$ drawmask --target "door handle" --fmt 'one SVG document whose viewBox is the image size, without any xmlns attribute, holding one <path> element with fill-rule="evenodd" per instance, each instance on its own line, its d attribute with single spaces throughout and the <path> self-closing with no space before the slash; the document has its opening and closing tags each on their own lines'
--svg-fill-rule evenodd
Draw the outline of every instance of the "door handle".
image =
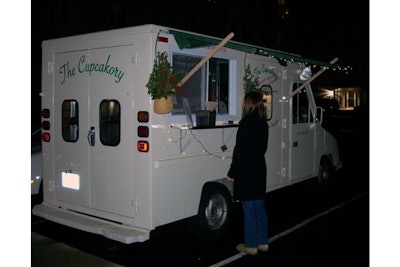
<svg viewBox="0 0 400 267">
<path fill-rule="evenodd" d="M 90 146 L 94 146 L 95 144 L 95 127 L 91 127 L 89 131 L 88 132 L 88 136 L 87 134 L 88 141 Z"/>
<path fill-rule="evenodd" d="M 294 147 L 297 147 L 298 145 L 298 141 L 294 141 L 293 144 Z"/>
</svg>

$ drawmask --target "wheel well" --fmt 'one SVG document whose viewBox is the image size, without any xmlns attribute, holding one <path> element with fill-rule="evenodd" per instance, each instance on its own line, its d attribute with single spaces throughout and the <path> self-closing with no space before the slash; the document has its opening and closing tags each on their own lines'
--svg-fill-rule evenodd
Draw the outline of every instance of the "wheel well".
<svg viewBox="0 0 400 267">
<path fill-rule="evenodd" d="M 331 168 L 333 165 L 333 159 L 331 154 L 326 154 L 328 155 L 322 155 L 320 160 L 320 164 L 324 161 L 326 161 L 330 166 Z"/>
<path fill-rule="evenodd" d="M 208 182 L 203 185 L 201 197 L 202 196 L 206 189 L 207 190 L 214 188 L 212 189 L 217 189 L 226 191 L 232 198 L 231 199 L 233 203 L 232 191 L 228 189 L 228 187 L 221 181 L 210 181 L 212 182 Z"/>
<path fill-rule="evenodd" d="M 211 240 L 220 238 L 225 234 L 230 225 L 233 201 L 232 196 L 226 185 L 217 181 L 212 181 L 204 184 L 202 189 L 200 202 L 198 209 L 198 214 L 194 218 L 194 222 L 191 226 L 196 236 L 201 239 Z"/>
</svg>

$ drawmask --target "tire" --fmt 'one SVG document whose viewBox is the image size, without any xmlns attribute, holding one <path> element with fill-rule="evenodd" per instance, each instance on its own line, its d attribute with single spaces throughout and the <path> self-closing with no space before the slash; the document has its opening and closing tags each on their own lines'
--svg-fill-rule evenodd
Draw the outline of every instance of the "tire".
<svg viewBox="0 0 400 267">
<path fill-rule="evenodd" d="M 215 240 L 220 238 L 226 233 L 229 228 L 232 215 L 232 198 L 230 194 L 226 188 L 223 185 L 210 183 L 204 186 L 200 202 L 198 214 L 196 217 L 197 225 L 196 235 L 201 239 L 206 240 Z"/>
<path fill-rule="evenodd" d="M 318 183 L 323 186 L 327 186 L 331 179 L 333 174 L 333 170 L 331 162 L 329 158 L 325 156 L 326 157 L 322 157 L 320 163 L 318 177 Z"/>
</svg>

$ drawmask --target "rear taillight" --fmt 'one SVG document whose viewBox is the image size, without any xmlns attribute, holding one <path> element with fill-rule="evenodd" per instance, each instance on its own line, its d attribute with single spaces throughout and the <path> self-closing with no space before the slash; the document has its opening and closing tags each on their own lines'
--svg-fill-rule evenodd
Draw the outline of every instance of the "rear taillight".
<svg viewBox="0 0 400 267">
<path fill-rule="evenodd" d="M 50 116 L 50 110 L 48 109 L 43 109 L 42 112 L 42 117 L 45 118 L 49 118 Z"/>
<path fill-rule="evenodd" d="M 42 141 L 45 142 L 49 142 L 51 138 L 49 132 L 44 132 L 50 130 L 50 121 L 48 120 L 43 120 L 45 119 L 49 119 L 50 117 L 50 110 L 48 109 L 43 109 L 42 112 Z"/>
<path fill-rule="evenodd" d="M 148 152 L 149 150 L 149 145 L 147 141 L 145 141 L 139 140 L 137 144 L 137 148 L 139 152 Z"/>
<path fill-rule="evenodd" d="M 139 121 L 137 122 L 146 123 L 149 121 L 149 113 L 146 111 L 139 111 L 137 115 L 137 119 Z"/>
<path fill-rule="evenodd" d="M 42 124 L 42 129 L 45 130 L 50 130 L 50 122 L 48 121 L 43 121 Z"/>
<path fill-rule="evenodd" d="M 139 137 L 148 137 L 149 135 L 149 128 L 146 126 L 138 126 L 137 133 Z"/>
<path fill-rule="evenodd" d="M 150 133 L 149 129 L 148 124 L 144 125 L 139 125 L 137 129 L 137 133 L 138 137 L 143 138 L 148 138 Z M 137 115 L 137 119 L 139 123 L 145 123 L 149 122 L 149 113 L 146 111 L 139 111 Z M 149 145 L 148 141 L 140 140 L 137 143 L 137 150 L 140 152 L 148 152 L 149 150 Z"/>
<path fill-rule="evenodd" d="M 42 138 L 43 142 L 49 142 L 50 140 L 50 133 L 44 132 L 46 133 L 42 133 Z"/>
</svg>

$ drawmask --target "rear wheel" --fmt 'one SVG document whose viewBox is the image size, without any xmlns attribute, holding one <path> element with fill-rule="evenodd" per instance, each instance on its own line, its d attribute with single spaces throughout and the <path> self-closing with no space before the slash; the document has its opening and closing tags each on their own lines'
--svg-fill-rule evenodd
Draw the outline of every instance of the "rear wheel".
<svg viewBox="0 0 400 267">
<path fill-rule="evenodd" d="M 197 233 L 200 238 L 205 239 L 215 239 L 219 238 L 225 234 L 229 227 L 231 218 L 232 208 L 232 200 L 231 196 L 228 191 L 224 186 L 217 184 L 213 184 L 211 183 L 204 186 L 198 212 L 197 219 L 197 227 L 198 225 Z"/>
</svg>

